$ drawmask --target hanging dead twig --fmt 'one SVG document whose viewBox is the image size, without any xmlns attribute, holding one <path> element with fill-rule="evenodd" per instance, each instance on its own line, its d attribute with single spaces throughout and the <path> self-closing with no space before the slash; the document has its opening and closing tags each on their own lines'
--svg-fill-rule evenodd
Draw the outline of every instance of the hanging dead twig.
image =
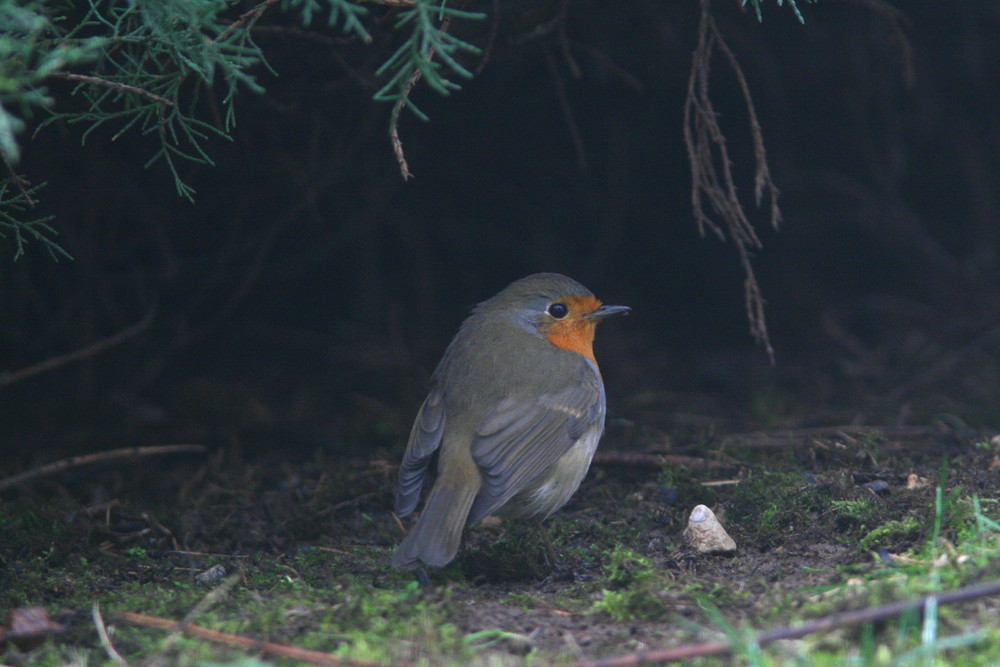
<svg viewBox="0 0 1000 667">
<path fill-rule="evenodd" d="M 568 97 L 566 86 L 559 72 L 549 46 L 545 45 L 543 49 L 547 67 L 555 89 L 557 99 L 565 120 L 568 132 L 574 148 L 578 169 L 582 175 L 588 172 L 588 161 L 581 133 Z M 564 51 L 564 56 L 573 76 L 579 79 L 579 69 L 573 60 L 569 59 L 567 46 Z"/>
<path fill-rule="evenodd" d="M 760 239 L 748 218 L 738 196 L 725 137 L 718 122 L 718 116 L 709 94 L 709 80 L 712 59 L 717 49 L 724 55 L 738 82 L 748 114 L 755 159 L 754 194 L 756 203 L 759 207 L 766 195 L 770 203 L 770 222 L 776 229 L 781 220 L 781 213 L 777 203 L 778 191 L 770 175 L 762 133 L 747 81 L 738 61 L 726 42 L 711 12 L 711 0 L 701 0 L 701 15 L 684 109 L 684 137 L 691 165 L 692 179 L 692 203 L 697 226 L 703 236 L 707 229 L 723 240 L 729 237 L 736 247 L 744 273 L 744 296 L 751 333 L 757 342 L 763 345 L 773 364 L 774 352 L 769 340 L 764 311 L 764 301 L 752 264 L 752 251 L 762 248 Z M 724 222 L 725 229 L 706 211 L 706 201 L 715 215 Z"/>
<path fill-rule="evenodd" d="M 213 42 L 218 43 L 223 41 L 227 38 L 235 31 L 243 28 L 256 22 L 267 9 L 278 2 L 278 0 L 263 0 L 259 4 L 245 12 L 224 30 Z"/>
<path fill-rule="evenodd" d="M 401 112 L 407 101 L 414 87 L 423 75 L 418 67 L 410 76 L 404 89 L 394 104 L 390 120 L 390 137 L 394 153 L 397 159 L 404 181 L 414 177 L 406 160 L 398 130 L 398 123 Z M 446 33 L 450 24 L 450 16 L 445 16 L 441 24 L 440 33 Z M 435 49 L 432 44 L 428 49 L 426 56 L 428 62 L 432 61 L 435 54 Z"/>
</svg>

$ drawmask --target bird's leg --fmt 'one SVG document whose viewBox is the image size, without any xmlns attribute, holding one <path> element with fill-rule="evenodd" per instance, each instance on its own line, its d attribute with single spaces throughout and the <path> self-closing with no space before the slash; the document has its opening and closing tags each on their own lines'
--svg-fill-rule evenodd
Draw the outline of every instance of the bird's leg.
<svg viewBox="0 0 1000 667">
<path fill-rule="evenodd" d="M 546 528 L 545 527 L 542 520 L 536 517 L 535 522 L 540 536 L 546 549 L 550 567 L 554 569 L 559 565 L 560 559 L 557 554 Z"/>
</svg>

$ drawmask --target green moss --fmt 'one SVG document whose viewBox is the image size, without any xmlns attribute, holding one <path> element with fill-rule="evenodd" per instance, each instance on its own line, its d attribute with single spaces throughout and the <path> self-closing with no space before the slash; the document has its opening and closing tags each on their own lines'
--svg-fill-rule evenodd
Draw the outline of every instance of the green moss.
<svg viewBox="0 0 1000 667">
<path fill-rule="evenodd" d="M 669 578 L 655 568 L 650 559 L 625 548 L 619 548 L 612 552 L 606 568 L 607 575 L 605 581 L 606 589 L 602 591 L 600 599 L 591 607 L 594 613 L 604 614 L 616 621 L 624 621 L 655 618 L 661 616 L 666 608 L 658 594 L 670 584 Z"/>
<path fill-rule="evenodd" d="M 915 517 L 911 516 L 900 520 L 890 520 L 871 530 L 862 537 L 857 546 L 858 552 L 865 552 L 876 548 L 897 549 L 900 542 L 914 542 L 918 540 L 925 528 L 925 524 Z"/>
<path fill-rule="evenodd" d="M 725 505 L 730 523 L 739 525 L 744 533 L 755 534 L 768 541 L 780 540 L 780 534 L 793 531 L 815 523 L 809 513 L 825 505 L 819 485 L 810 483 L 799 473 L 790 473 L 753 472 L 736 487 L 731 498 Z"/>
<path fill-rule="evenodd" d="M 844 538 L 843 544 L 851 544 L 855 542 L 856 536 L 864 534 L 872 534 L 871 526 L 876 525 L 886 516 L 884 509 L 873 496 L 866 494 L 861 496 L 842 500 L 831 500 L 829 505 L 830 513 L 833 517 L 835 526 Z M 868 549 L 859 546 L 858 549 L 863 552 Z"/>
</svg>

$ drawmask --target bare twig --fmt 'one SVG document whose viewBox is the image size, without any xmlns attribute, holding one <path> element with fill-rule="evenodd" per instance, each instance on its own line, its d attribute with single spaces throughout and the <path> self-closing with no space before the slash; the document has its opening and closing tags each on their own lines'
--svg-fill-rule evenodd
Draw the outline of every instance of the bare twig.
<svg viewBox="0 0 1000 667">
<path fill-rule="evenodd" d="M 145 456 L 187 453 L 204 453 L 208 450 L 203 445 L 187 444 L 124 448 L 77 456 L 47 464 L 0 480 L 0 491 L 7 489 L 34 479 L 64 471 L 68 469 L 110 460 Z"/>
<path fill-rule="evenodd" d="M 250 554 L 233 554 L 208 552 L 177 550 L 159 552 L 160 556 L 210 557 L 215 558 L 250 558 Z"/>
<path fill-rule="evenodd" d="M 408 80 L 405 88 L 400 95 L 393 107 L 390 120 L 390 137 L 393 149 L 404 181 L 413 177 L 405 157 L 401 140 L 398 131 L 398 122 L 402 109 L 406 103 L 414 87 L 421 77 L 420 69 L 415 69 Z M 443 20 L 439 31 L 441 35 L 446 33 L 450 24 L 450 16 L 446 16 Z M 435 52 L 434 46 L 429 46 L 426 56 L 428 62 L 433 59 Z"/>
<path fill-rule="evenodd" d="M 31 208 L 35 208 L 36 202 L 30 195 L 28 191 L 30 187 L 30 182 L 18 174 L 11 163 L 6 151 L 0 149 L 0 155 L 8 172 L 8 179 L 15 184 L 26 202 Z"/>
<path fill-rule="evenodd" d="M 482 56 L 475 73 L 478 76 L 483 70 L 487 64 L 491 56 L 496 40 L 500 23 L 500 5 L 499 0 L 492 0 L 492 19 L 489 35 L 486 41 Z"/>
<path fill-rule="evenodd" d="M 401 174 L 405 181 L 413 178 L 413 174 L 409 169 L 399 134 L 398 123 L 401 112 L 413 88 L 421 77 L 421 72 L 418 68 L 411 75 L 407 83 L 406 88 L 397 100 L 393 107 L 390 120 L 390 137 L 393 150 L 400 168 Z"/>
<path fill-rule="evenodd" d="M 174 621 L 170 619 L 124 611 L 115 615 L 116 621 L 142 627 L 157 628 L 180 632 L 187 635 L 229 646 L 241 647 L 247 650 L 304 662 L 316 665 L 348 665 L 356 667 L 375 667 L 376 663 L 372 662 L 345 659 L 323 652 L 237 635 L 216 631 L 194 624 Z"/>
<path fill-rule="evenodd" d="M 701 0 L 701 15 L 684 109 L 684 136 L 692 171 L 692 204 L 699 231 L 704 235 L 707 229 L 724 241 L 728 235 L 736 247 L 744 273 L 744 296 L 751 333 L 757 342 L 763 345 L 773 364 L 774 352 L 769 340 L 764 311 L 764 300 L 752 266 L 752 251 L 761 248 L 761 242 L 739 199 L 725 137 L 718 122 L 718 116 L 709 94 L 709 78 L 712 58 L 716 48 L 723 53 L 739 84 L 748 114 L 755 156 L 755 198 L 759 207 L 765 195 L 770 200 L 770 222 L 776 229 L 782 216 L 777 203 L 778 191 L 770 175 L 760 126 L 747 82 L 741 67 L 727 44 L 711 13 L 711 0 Z M 705 210 L 705 200 L 725 224 L 726 232 Z"/>
<path fill-rule="evenodd" d="M 722 447 L 726 448 L 731 446 L 748 447 L 756 447 L 787 446 L 791 441 L 808 439 L 835 438 L 852 441 L 876 434 L 895 440 L 938 438 L 961 439 L 976 437 L 982 434 L 974 430 L 958 431 L 936 427 L 912 426 L 857 426 L 844 425 L 840 426 L 781 429 L 732 434 L 721 438 Z"/>
<path fill-rule="evenodd" d="M 639 452 L 604 452 L 600 451 L 595 454 L 592 465 L 612 467 L 625 467 L 659 469 L 666 463 L 693 468 L 704 468 L 717 467 L 725 465 L 719 462 L 697 457 L 682 455 Z"/>
<path fill-rule="evenodd" d="M 217 43 L 223 41 L 236 30 L 254 22 L 271 6 L 277 3 L 279 0 L 264 0 L 264 1 L 245 12 L 212 41 Z"/>
<path fill-rule="evenodd" d="M 373 498 L 382 495 L 381 491 L 366 493 L 356 497 L 341 501 L 317 511 L 318 515 L 322 516 L 347 508 L 352 508 Z"/>
<path fill-rule="evenodd" d="M 389 120 L 389 138 L 392 142 L 392 150 L 396 155 L 396 160 L 399 164 L 399 169 L 404 181 L 413 178 L 413 174 L 410 170 L 410 166 L 406 163 L 406 157 L 403 153 L 403 143 L 399 137 L 399 114 L 403 111 L 403 107 L 413 91 L 413 87 L 420 81 L 420 69 L 415 69 L 406 82 L 406 87 L 392 106 L 392 115 Z M 451 23 L 451 16 L 446 16 L 441 22 L 441 27 L 439 31 L 442 35 L 448 31 L 448 27 Z M 430 62 L 434 57 L 434 47 L 430 46 L 427 50 L 427 61 Z"/>
<path fill-rule="evenodd" d="M 92 606 L 92 617 L 102 645 L 109 658 L 116 664 L 127 666 L 127 661 L 117 652 L 112 643 L 108 632 L 102 617 L 97 601 L 95 600 Z"/>
<path fill-rule="evenodd" d="M 726 57 L 738 81 L 745 103 L 750 125 L 755 159 L 754 192 L 756 205 L 760 206 L 766 193 L 768 199 L 770 203 L 770 222 L 776 230 L 783 218 L 777 203 L 779 192 L 772 179 L 769 169 L 762 132 L 748 83 L 737 59 L 725 41 L 713 18 L 710 26 L 715 34 L 715 41 L 718 48 Z"/>
<path fill-rule="evenodd" d="M 924 611 L 929 604 L 939 606 L 969 601 L 985 597 L 1000 595 L 1000 579 L 989 582 L 939 594 L 932 594 L 915 599 L 898 601 L 884 605 L 835 614 L 796 626 L 779 628 L 756 635 L 756 645 L 763 645 L 781 640 L 797 639 L 812 634 L 842 627 L 855 626 L 890 618 L 912 610 Z M 666 649 L 660 649 L 630 654 L 603 660 L 578 662 L 574 667 L 630 667 L 636 665 L 668 662 L 729 652 L 733 647 L 727 641 L 714 641 Z"/>
<path fill-rule="evenodd" d="M 151 323 L 156 313 L 156 308 L 151 308 L 139 322 L 111 336 L 64 355 L 50 358 L 31 366 L 7 373 L 0 374 L 0 388 L 32 376 L 53 370 L 69 363 L 90 357 L 119 344 L 135 336 L 145 330 Z"/>
<path fill-rule="evenodd" d="M 144 89 L 127 84 L 89 75 L 85 75 L 67 72 L 58 71 L 48 74 L 49 77 L 90 84 L 119 90 L 123 92 L 129 93 L 141 96 L 169 107 L 174 107 L 175 103 L 168 99 Z"/>
<path fill-rule="evenodd" d="M 565 84 L 556 65 L 555 60 L 548 45 L 543 45 L 543 51 L 545 55 L 547 67 L 551 76 L 559 104 L 566 122 L 577 160 L 577 165 L 580 172 L 585 174 L 588 169 L 588 162 L 581 134 L 568 98 Z M 572 70 L 577 65 L 570 59 L 566 59 Z M 579 76 L 578 68 L 573 76 Z"/>
</svg>

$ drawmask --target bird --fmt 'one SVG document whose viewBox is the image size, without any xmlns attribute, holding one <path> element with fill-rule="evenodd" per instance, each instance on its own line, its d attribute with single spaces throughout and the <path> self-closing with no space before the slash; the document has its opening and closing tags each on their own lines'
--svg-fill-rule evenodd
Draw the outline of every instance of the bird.
<svg viewBox="0 0 1000 667">
<path fill-rule="evenodd" d="M 399 469 L 395 497 L 395 514 L 403 518 L 416 510 L 433 455 L 437 453 L 437 475 L 419 517 L 392 555 L 390 564 L 399 568 L 441 567 L 453 560 L 459 550 L 464 527 L 492 514 L 507 518 L 535 518 L 539 522 L 567 503 L 585 477 L 605 426 L 606 398 L 602 377 L 592 350 L 596 325 L 605 318 L 630 313 L 629 306 L 604 305 L 587 288 L 571 278 L 557 273 L 537 273 L 513 282 L 491 298 L 476 305 L 460 327 L 432 375 L 429 393 L 417 413 Z"/>
</svg>

